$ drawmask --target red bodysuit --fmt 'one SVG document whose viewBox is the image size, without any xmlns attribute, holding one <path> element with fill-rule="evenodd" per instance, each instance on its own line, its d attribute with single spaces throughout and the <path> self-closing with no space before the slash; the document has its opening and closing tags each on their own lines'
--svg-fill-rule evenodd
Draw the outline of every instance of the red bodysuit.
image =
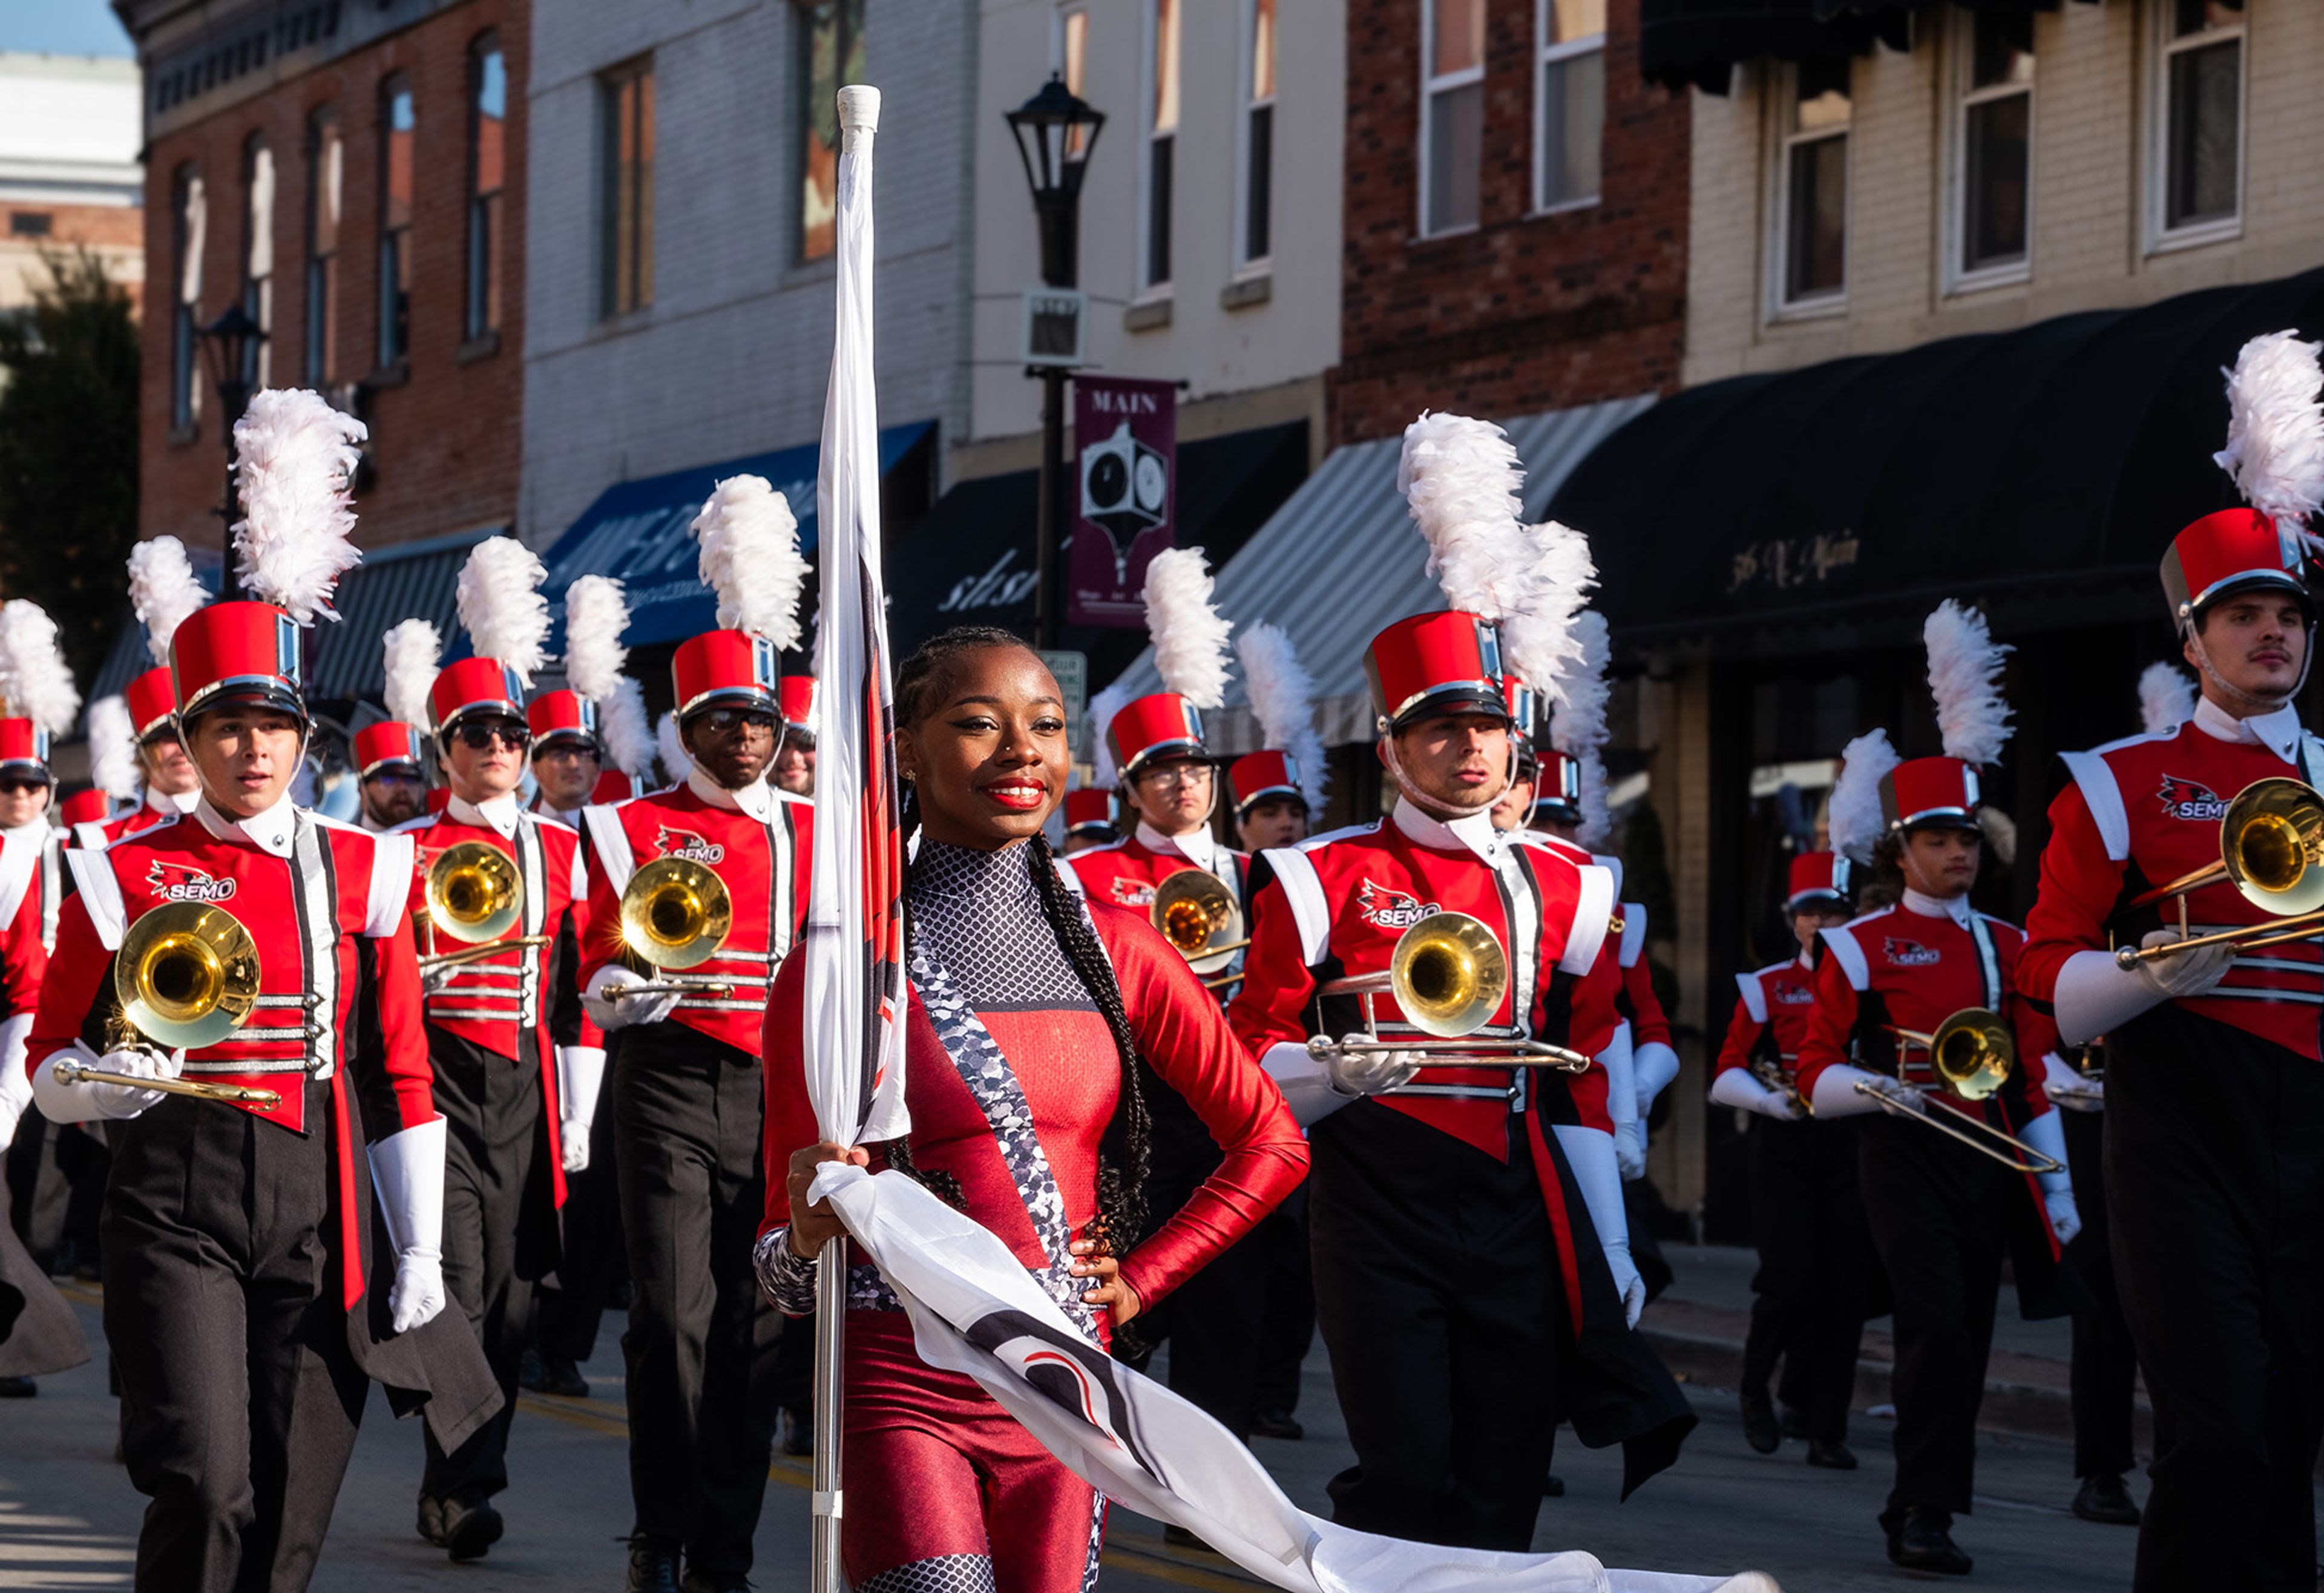
<svg viewBox="0 0 2324 1593">
<path fill-rule="evenodd" d="M 956 1179 L 965 1211 L 998 1235 L 1093 1340 L 1105 1342 L 1108 1326 L 1084 1303 L 1065 1248 L 1096 1213 L 1100 1144 L 1118 1106 L 1120 1070 L 1111 1032 L 1052 931 L 1028 871 L 1038 854 L 1028 845 L 990 853 L 924 843 L 910 874 L 912 990 L 905 1035 L 911 1153 L 918 1169 Z M 852 1268 L 846 1341 L 845 1463 L 853 1498 L 843 1529 L 846 1576 L 862 1593 L 955 1583 L 928 1580 L 954 1556 L 990 1561 L 987 1583 L 1021 1593 L 1077 1593 L 1095 1562 L 1100 1501 L 968 1378 L 928 1368 L 915 1354 L 909 1325 L 860 1256 Z M 1161 1229 L 1122 1257 L 1121 1275 L 1148 1308 L 1250 1229 L 1300 1182 L 1306 1148 L 1276 1088 L 1249 1058 L 1181 956 L 1134 912 L 1092 903 L 1085 910 L 1113 971 L 1141 1055 L 1197 1112 L 1225 1154 L 1222 1165 Z M 767 1211 L 761 1273 L 787 1311 L 811 1309 L 813 1269 L 788 1254 L 787 1167 L 793 1152 L 820 1139 L 800 1064 L 804 960 L 794 954 L 780 971 L 767 1013 Z"/>
</svg>

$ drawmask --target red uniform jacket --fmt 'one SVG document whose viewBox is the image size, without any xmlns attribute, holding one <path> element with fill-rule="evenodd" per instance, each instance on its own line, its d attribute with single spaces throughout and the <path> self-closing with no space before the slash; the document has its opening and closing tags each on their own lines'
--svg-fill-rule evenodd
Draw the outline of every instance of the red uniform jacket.
<svg viewBox="0 0 2324 1593">
<path fill-rule="evenodd" d="M 1164 1082 L 1194 1107 L 1225 1157 L 1185 1205 L 1121 1260 L 1121 1274 L 1150 1306 L 1232 1244 L 1288 1195 L 1305 1174 L 1306 1146 L 1276 1087 L 1238 1043 L 1215 1001 L 1174 948 L 1146 923 L 1142 912 L 1090 904 L 1090 918 L 1112 964 L 1139 1050 Z M 1095 1215 L 1099 1143 L 1120 1098 L 1114 1044 L 1102 1016 L 1089 1010 L 982 1010 L 978 1014 L 1022 1084 L 1074 1232 Z M 906 1093 L 914 1163 L 959 1178 L 968 1214 L 1002 1238 L 1028 1268 L 1040 1269 L 1047 1260 L 989 1123 L 929 1021 L 918 988 L 911 989 L 906 1028 Z M 794 1151 L 820 1140 L 802 1066 L 804 957 L 793 954 L 780 971 L 767 1016 L 765 1162 L 770 1170 L 765 1229 L 788 1224 L 786 1168 Z"/>
<path fill-rule="evenodd" d="M 2118 944 L 2135 944 L 2153 928 L 2178 926 L 2178 905 L 2168 899 L 2130 911 L 2126 905 L 2140 894 L 2219 860 L 2221 820 L 2227 802 L 2259 778 L 2283 776 L 2314 782 L 2324 776 L 2324 744 L 2301 732 L 2288 711 L 2267 721 L 2293 755 L 2290 760 L 2265 743 L 2224 741 L 2193 722 L 2163 734 L 2137 737 L 2064 757 L 2072 778 L 2050 808 L 2052 836 L 2043 854 L 2040 893 L 2028 922 L 2022 988 L 2047 1010 L 2064 963 L 2077 953 L 2108 948 L 2110 929 Z M 2246 1031 L 2313 1060 L 2319 1058 L 2319 1008 L 2324 1008 L 2324 947 L 2309 939 L 2236 957 L 2219 984 L 2203 996 L 2177 1003 L 2192 1014 Z M 2195 934 L 2264 921 L 2270 915 L 2222 880 L 2191 893 L 2188 899 L 2189 927 Z"/>
<path fill-rule="evenodd" d="M 1277 1044 L 1359 1031 L 1363 1024 L 1357 997 L 1316 998 L 1317 987 L 1335 978 L 1385 971 L 1400 934 L 1438 911 L 1461 911 L 1479 919 L 1499 939 L 1511 962 L 1510 990 L 1483 1034 L 1535 1037 L 1594 1056 L 1607 1048 L 1618 1020 L 1618 970 L 1607 941 L 1616 889 L 1611 874 L 1515 835 L 1501 837 L 1490 864 L 1442 824 L 1405 803 L 1391 818 L 1311 838 L 1293 847 L 1263 853 L 1253 871 L 1252 938 L 1242 990 L 1228 1010 L 1235 1030 L 1258 1055 Z M 1424 1079 L 1379 1096 L 1381 1102 L 1501 1160 L 1508 1156 L 1508 1115 L 1527 1087 L 1543 1087 L 1550 1119 L 1611 1130 L 1602 1070 L 1578 1076 L 1482 1067 L 1428 1070 Z M 1383 1037 L 1416 1035 L 1385 994 L 1372 999 Z"/>
<path fill-rule="evenodd" d="M 1644 904 L 1625 901 L 1618 911 L 1624 926 L 1618 951 L 1622 989 L 1620 1011 L 1631 1022 L 1634 1045 L 1655 1043 L 1669 1045 L 1672 1042 L 1671 1025 L 1653 985 L 1650 961 L 1644 954 L 1647 921 Z"/>
<path fill-rule="evenodd" d="M 729 800 L 764 801 L 763 818 L 706 797 L 708 777 L 697 770 L 683 783 L 632 800 L 585 810 L 593 858 L 580 979 L 584 989 L 600 969 L 622 958 L 620 896 L 639 867 L 664 855 L 686 856 L 712 869 L 727 887 L 733 907 L 733 926 L 718 954 L 678 977 L 714 980 L 733 987 L 728 997 L 689 995 L 678 1000 L 671 1019 L 755 1057 L 759 1053 L 770 978 L 799 933 L 808 907 L 813 804 L 761 784 L 752 793 L 717 793 Z"/>
<path fill-rule="evenodd" d="M 1939 1084 L 1923 1046 L 1899 1039 L 1889 1026 L 1929 1036 L 1957 1010 L 1989 1007 L 2011 1024 L 2020 1062 L 2003 1094 L 2012 1096 L 2012 1116 L 2020 1122 L 2052 1110 L 2043 1090 L 2042 1057 L 2057 1047 L 2055 1025 L 2019 996 L 2014 976 L 2024 936 L 2014 925 L 1981 914 L 1973 916 L 1992 952 L 1988 962 L 1975 933 L 1948 916 L 1928 916 L 1901 903 L 1821 933 L 1825 950 L 1813 976 L 1814 1006 L 1801 1046 L 1796 1082 L 1803 1097 L 1812 1099 L 1817 1082 L 1828 1067 L 1848 1063 L 1917 1084 Z M 1978 1106 L 1961 1101 L 1962 1110 L 1976 1115 Z"/>
<path fill-rule="evenodd" d="M 1064 860 L 1074 880 L 1091 900 L 1146 913 L 1155 899 L 1155 887 L 1171 875 L 1199 865 L 1180 853 L 1169 842 L 1170 850 L 1158 850 L 1155 843 L 1163 839 L 1140 822 L 1132 835 L 1106 845 L 1087 849 Z M 1240 898 L 1250 861 L 1248 854 L 1217 845 L 1212 870 Z"/>
<path fill-rule="evenodd" d="M 579 1007 L 577 969 L 586 916 L 587 876 L 576 833 L 564 824 L 517 810 L 512 797 L 507 805 L 517 827 L 512 836 L 502 836 L 484 813 L 455 796 L 443 813 L 416 819 L 393 833 L 410 837 L 414 853 L 409 907 L 421 957 L 461 950 L 465 944 L 438 930 L 427 910 L 427 877 L 441 853 L 464 843 L 479 842 L 517 861 L 523 906 L 518 922 L 503 939 L 548 935 L 549 944 L 518 949 L 453 966 L 442 989 L 423 998 L 425 1021 L 501 1057 L 522 1062 L 527 1035 L 542 1077 L 554 1200 L 560 1206 L 567 1192 L 561 1158 L 557 1050 L 570 1046 L 603 1047 L 603 1036 Z"/>
<path fill-rule="evenodd" d="M 35 1010 L 49 953 L 42 939 L 42 877 L 46 846 L 33 833 L 0 834 L 0 1019 L 17 1017 Z"/>
<path fill-rule="evenodd" d="M 180 807 L 172 798 L 148 790 L 136 806 L 97 822 L 82 824 L 72 827 L 72 844 L 79 850 L 97 852 L 125 835 L 136 834 L 190 810 Z"/>
<path fill-rule="evenodd" d="M 128 925 L 165 901 L 201 901 L 229 911 L 254 940 L 261 969 L 259 1007 L 228 1041 L 187 1054 L 186 1078 L 277 1089 L 281 1101 L 272 1110 L 237 1106 L 289 1130 L 305 1132 L 303 1080 L 329 1079 L 337 1132 L 346 1299 L 350 1307 L 363 1292 L 355 1129 L 344 1064 L 351 1047 L 364 1061 L 372 1139 L 434 1120 L 432 1081 L 420 1008 L 420 984 L 406 909 L 411 867 L 409 840 L 374 834 L 284 806 L 251 822 L 253 831 L 284 835 L 289 855 L 277 855 L 203 806 L 193 817 L 169 820 L 98 852 L 70 853 L 77 891 L 65 904 L 58 944 L 27 1048 L 32 1066 L 80 1038 L 101 1053 L 112 1002 L 113 956 Z"/>
<path fill-rule="evenodd" d="M 1792 960 L 1735 976 L 1739 994 L 1713 1073 L 1746 1067 L 1766 1056 L 1777 1061 L 1787 1082 L 1794 1076 L 1815 1002 L 1812 965 L 1804 953 Z"/>
</svg>

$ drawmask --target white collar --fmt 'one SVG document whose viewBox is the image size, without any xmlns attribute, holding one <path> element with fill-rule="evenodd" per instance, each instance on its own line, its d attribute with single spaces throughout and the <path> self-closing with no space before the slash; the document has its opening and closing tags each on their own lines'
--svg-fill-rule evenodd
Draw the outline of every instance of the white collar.
<svg viewBox="0 0 2324 1593">
<path fill-rule="evenodd" d="M 51 828 L 49 813 L 45 810 L 32 821 L 12 829 L 0 830 L 0 834 L 9 839 L 38 844 L 44 843 Z"/>
<path fill-rule="evenodd" d="M 561 809 L 542 800 L 534 811 L 569 827 L 579 829 L 581 821 L 581 808 Z"/>
<path fill-rule="evenodd" d="M 1216 873 L 1219 850 L 1214 837 L 1206 825 L 1181 836 L 1165 835 L 1141 818 L 1135 826 L 1135 835 L 1140 844 L 1159 855 L 1180 857 L 1203 870 Z"/>
<path fill-rule="evenodd" d="M 2303 734 L 2296 706 L 2289 704 L 2268 713 L 2238 719 L 2205 695 L 2199 700 L 2192 721 L 2194 725 L 2215 739 L 2227 742 L 2262 745 L 2289 764 L 2296 765 Z"/>
<path fill-rule="evenodd" d="M 251 845 L 279 858 L 290 856 L 297 809 L 287 795 L 272 806 L 246 819 L 235 820 L 222 814 L 205 796 L 198 800 L 193 813 L 208 832 L 217 839 Z"/>
<path fill-rule="evenodd" d="M 166 815 L 191 814 L 200 798 L 199 788 L 183 793 L 163 794 L 150 787 L 143 788 L 144 806 L 151 811 Z"/>
<path fill-rule="evenodd" d="M 772 790 L 763 779 L 752 781 L 740 790 L 731 790 L 722 786 L 697 766 L 687 774 L 687 784 L 696 794 L 711 806 L 728 811 L 740 811 L 762 824 L 771 822 L 777 799 Z"/>
<path fill-rule="evenodd" d="M 1941 898 L 1924 894 L 1908 886 L 1904 890 L 1900 905 L 1905 909 L 1922 916 L 1949 918 L 1958 925 L 1967 929 L 1975 915 L 1967 893 L 1950 898 Z"/>
<path fill-rule="evenodd" d="M 1803 948 L 1798 954 L 1795 960 L 1798 965 L 1804 970 L 1813 971 L 1814 965 L 1807 951 Z"/>
<path fill-rule="evenodd" d="M 521 806 L 517 795 L 512 792 L 479 804 L 454 795 L 448 800 L 446 812 L 456 822 L 474 827 L 488 827 L 503 839 L 513 838 L 521 824 Z"/>
<path fill-rule="evenodd" d="M 1449 821 L 1440 820 L 1424 811 L 1408 795 L 1396 805 L 1391 820 L 1399 830 L 1417 843 L 1440 851 L 1466 851 L 1489 864 L 1497 863 L 1506 844 L 1501 833 L 1493 826 L 1489 808 Z"/>
</svg>

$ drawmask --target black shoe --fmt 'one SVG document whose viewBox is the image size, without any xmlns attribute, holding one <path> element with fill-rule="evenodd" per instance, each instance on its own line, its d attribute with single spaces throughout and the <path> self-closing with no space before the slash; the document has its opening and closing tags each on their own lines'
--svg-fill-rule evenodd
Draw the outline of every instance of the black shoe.
<svg viewBox="0 0 2324 1593">
<path fill-rule="evenodd" d="M 439 1548 L 445 1546 L 443 1503 L 438 1499 L 423 1492 L 418 1498 L 417 1532 L 424 1542 Z"/>
<path fill-rule="evenodd" d="M 1739 1398 L 1745 1437 L 1750 1448 L 1760 1454 L 1773 1454 L 1781 1447 L 1782 1432 L 1771 1403 L 1766 1395 L 1744 1392 Z"/>
<path fill-rule="evenodd" d="M 1837 1440 L 1825 1440 L 1810 1438 L 1805 1461 L 1809 1466 L 1840 1470 L 1853 1470 L 1858 1468 L 1858 1459 L 1844 1443 Z"/>
<path fill-rule="evenodd" d="M 1919 1506 L 1905 1506 L 1901 1525 L 1890 1533 L 1889 1557 L 1898 1567 L 1950 1575 L 1967 1575 L 1972 1568 L 1972 1559 L 1950 1538 L 1950 1515 L 1946 1512 Z"/>
<path fill-rule="evenodd" d="M 785 1409 L 780 1413 L 780 1446 L 783 1453 L 796 1457 L 807 1457 L 814 1453 L 813 1424 L 810 1411 Z"/>
<path fill-rule="evenodd" d="M 1554 1473 L 1545 1475 L 1542 1496 L 1551 1498 L 1563 1497 L 1566 1492 L 1566 1486 L 1562 1478 Z"/>
<path fill-rule="evenodd" d="M 535 1392 L 546 1392 L 548 1377 L 545 1362 L 536 1349 L 528 1349 L 522 1353 L 518 1381 L 521 1388 Z"/>
<path fill-rule="evenodd" d="M 1163 1537 L 1166 1544 L 1175 1547 L 1215 1553 L 1215 1550 L 1198 1535 L 1185 1528 L 1175 1524 L 1165 1524 Z"/>
<path fill-rule="evenodd" d="M 2136 1526 L 2141 1521 L 2141 1510 L 2130 1497 L 2121 1476 L 2103 1473 L 2084 1479 L 2071 1505 L 2074 1515 L 2093 1523 Z"/>
<path fill-rule="evenodd" d="M 679 1569 L 680 1545 L 677 1540 L 637 1533 L 629 1540 L 629 1563 L 624 1593 L 680 1593 Z"/>
<path fill-rule="evenodd" d="M 544 1358 L 542 1380 L 539 1391 L 567 1398 L 589 1398 L 589 1384 L 574 1361 L 560 1358 L 553 1359 Z"/>
<path fill-rule="evenodd" d="M 1252 1426 L 1252 1436 L 1285 1441 L 1297 1441 L 1304 1439 L 1304 1428 L 1288 1412 L 1263 1412 L 1257 1416 Z"/>
<path fill-rule="evenodd" d="M 35 1397 L 38 1391 L 36 1383 L 32 1377 L 12 1376 L 0 1378 L 0 1399 L 19 1399 Z"/>
<path fill-rule="evenodd" d="M 469 1502 L 455 1498 L 442 1502 L 442 1542 L 453 1562 L 471 1561 L 484 1557 L 492 1544 L 501 1538 L 505 1528 L 502 1515 L 487 1498 Z"/>
<path fill-rule="evenodd" d="M 1781 1426 L 1782 1436 L 1787 1440 L 1812 1440 L 1804 1413 L 1799 1408 L 1785 1404 L 1783 1409 Z"/>
<path fill-rule="evenodd" d="M 751 1585 L 745 1574 L 740 1571 L 718 1571 L 690 1566 L 679 1586 L 679 1593 L 750 1593 Z"/>
</svg>

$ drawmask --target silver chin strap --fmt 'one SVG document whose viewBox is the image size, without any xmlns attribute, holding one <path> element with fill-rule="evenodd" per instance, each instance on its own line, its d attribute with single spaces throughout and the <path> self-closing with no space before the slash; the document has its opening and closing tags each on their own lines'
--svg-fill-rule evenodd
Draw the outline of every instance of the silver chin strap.
<svg viewBox="0 0 2324 1593">
<path fill-rule="evenodd" d="M 2304 686 L 2313 662 L 2317 629 L 2316 622 L 2311 620 L 2306 628 L 2301 670 L 2293 686 L 2279 697 L 2261 697 L 2228 683 L 2213 664 L 2204 646 L 2200 628 L 2190 616 L 2186 633 L 2194 646 L 2203 676 L 2218 688 L 2222 699 L 2255 704 L 2255 714 L 2276 712 L 2298 697 Z"/>
<path fill-rule="evenodd" d="M 1472 816 L 1475 812 L 1489 812 L 1491 806 L 1508 788 L 1508 780 L 1494 795 L 1492 801 L 1475 810 L 1450 808 L 1417 791 L 1402 768 L 1393 732 L 1384 734 L 1381 743 L 1385 762 L 1403 797 L 1413 802 L 1434 818 L 1445 821 Z M 1513 772 L 1515 755 L 1512 750 L 1511 767 Z"/>
</svg>

